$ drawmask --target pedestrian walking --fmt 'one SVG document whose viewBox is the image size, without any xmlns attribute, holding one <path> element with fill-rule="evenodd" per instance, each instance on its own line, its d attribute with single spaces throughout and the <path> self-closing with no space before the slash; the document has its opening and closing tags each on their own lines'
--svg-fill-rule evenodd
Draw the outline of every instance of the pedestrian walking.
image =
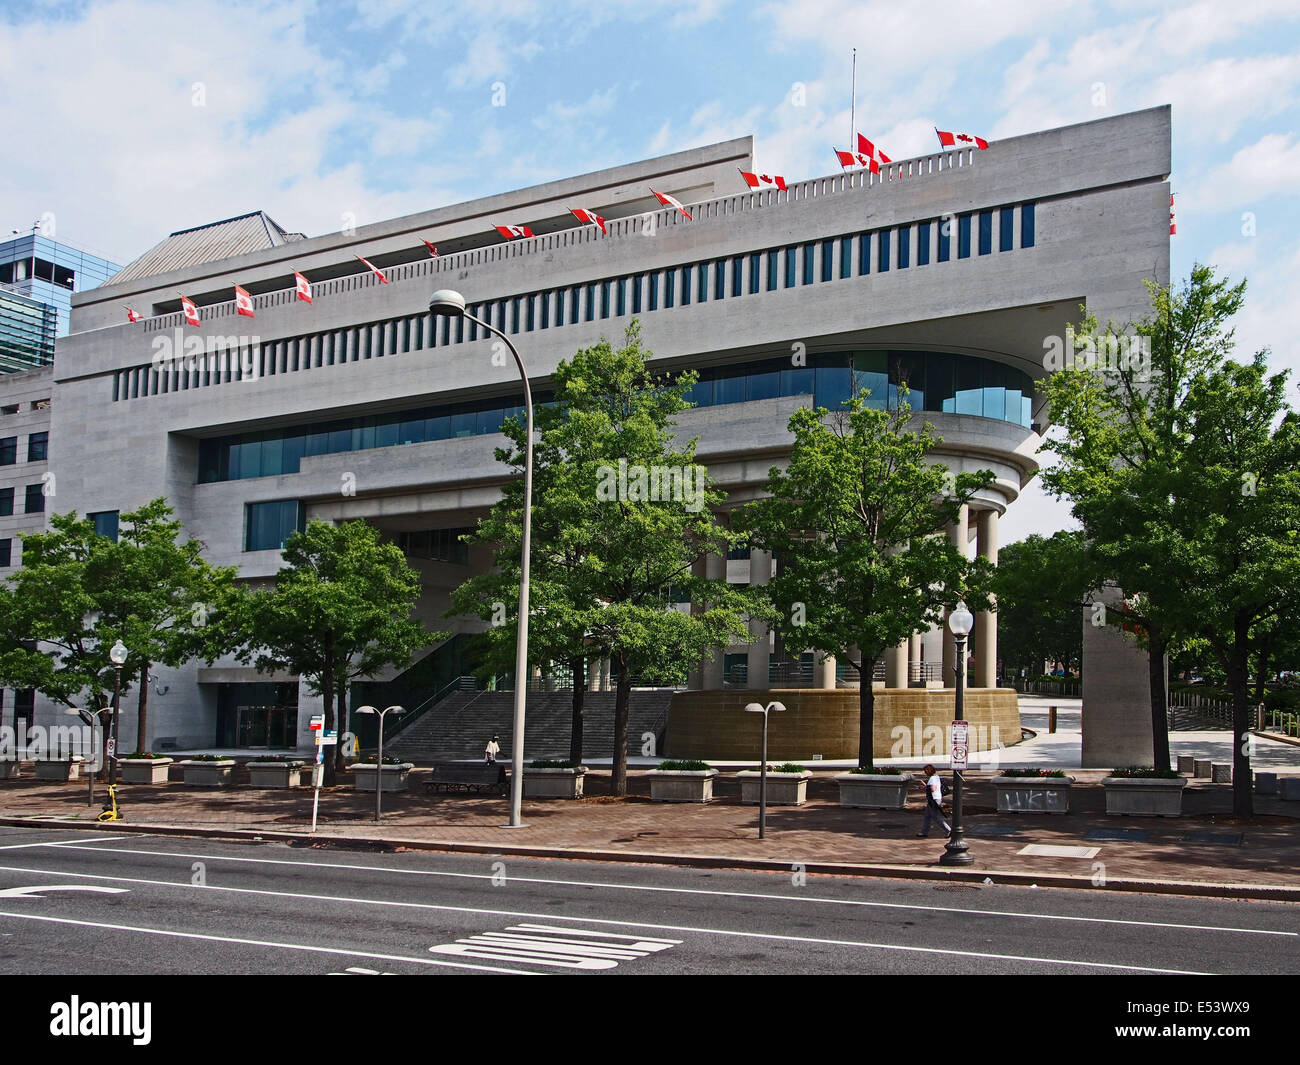
<svg viewBox="0 0 1300 1065">
<path fill-rule="evenodd" d="M 922 769 L 925 777 L 926 803 L 922 830 L 917 834 L 918 838 L 928 837 L 931 820 L 936 819 L 942 824 L 946 835 L 951 835 L 951 826 L 944 816 L 942 808 L 942 782 L 934 765 L 928 764 Z"/>
<path fill-rule="evenodd" d="M 500 751 L 499 741 L 499 735 L 494 734 L 486 746 L 485 751 L 485 764 L 495 764 L 498 755 Z"/>
</svg>

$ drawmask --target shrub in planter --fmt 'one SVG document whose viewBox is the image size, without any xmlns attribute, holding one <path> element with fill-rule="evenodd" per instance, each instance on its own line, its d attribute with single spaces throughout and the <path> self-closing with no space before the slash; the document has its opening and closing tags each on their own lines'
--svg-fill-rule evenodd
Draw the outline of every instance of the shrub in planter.
<svg viewBox="0 0 1300 1065">
<path fill-rule="evenodd" d="M 566 760 L 535 760 L 527 764 L 523 779 L 523 797 L 528 798 L 548 798 L 577 799 L 583 797 L 583 782 L 588 767 Z"/>
<path fill-rule="evenodd" d="M 142 784 L 147 785 L 167 783 L 170 769 L 173 759 L 148 752 L 138 752 L 118 760 L 122 781 L 128 784 Z"/>
<path fill-rule="evenodd" d="M 235 759 L 217 755 L 196 755 L 176 763 L 183 769 L 183 783 L 188 786 L 211 787 L 225 787 L 231 785 L 233 770 L 236 764 Z"/>
<path fill-rule="evenodd" d="M 1181 799 L 1187 780 L 1173 770 L 1131 766 L 1114 769 L 1109 777 L 1103 779 L 1101 783 L 1105 791 L 1107 814 L 1146 816 L 1163 816 L 1176 817 L 1181 814 Z"/>
<path fill-rule="evenodd" d="M 377 780 L 382 780 L 382 791 L 387 792 L 401 792 L 407 790 L 409 773 L 415 764 L 388 756 L 384 757 L 382 766 L 377 765 L 376 756 L 370 755 L 351 765 L 351 770 L 354 774 L 354 786 L 357 791 L 372 792 L 376 790 Z"/>
<path fill-rule="evenodd" d="M 667 760 L 646 774 L 650 778 L 652 802 L 688 802 L 703 803 L 711 801 L 713 794 L 713 778 L 719 774 L 708 763 L 700 760 Z"/>
<path fill-rule="evenodd" d="M 1065 814 L 1069 812 L 1070 789 L 1075 780 L 1060 769 L 1022 768 L 1009 768 L 1001 771 L 992 781 L 995 791 L 998 812 L 1036 812 Z"/>
<path fill-rule="evenodd" d="M 302 769 L 304 764 L 302 760 L 268 756 L 251 759 L 247 764 L 250 777 L 250 785 L 255 788 L 270 788 L 277 789 L 297 787 L 300 783 Z"/>
<path fill-rule="evenodd" d="M 846 773 L 837 774 L 835 779 L 839 787 L 840 806 L 855 808 L 878 809 L 903 809 L 906 805 L 907 795 L 914 777 L 900 768 L 891 766 L 883 767 L 858 766 Z"/>
<path fill-rule="evenodd" d="M 53 760 L 38 760 L 34 762 L 36 779 L 55 782 L 64 782 L 78 779 L 82 760 L 80 756 L 74 755 L 67 759 Z"/>
<path fill-rule="evenodd" d="M 813 776 L 804 766 L 794 763 L 785 763 L 767 771 L 767 805 L 802 805 L 806 800 L 807 781 Z M 759 805 L 762 780 L 761 770 L 746 770 L 736 774 L 741 781 L 742 804 Z"/>
</svg>

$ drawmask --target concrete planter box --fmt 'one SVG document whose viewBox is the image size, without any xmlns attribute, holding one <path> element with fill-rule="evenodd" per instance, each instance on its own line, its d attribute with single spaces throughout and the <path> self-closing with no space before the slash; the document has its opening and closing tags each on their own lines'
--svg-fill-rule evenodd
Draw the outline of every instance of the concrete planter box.
<svg viewBox="0 0 1300 1065">
<path fill-rule="evenodd" d="M 1183 790 L 1188 782 L 1184 779 L 1106 777 L 1101 782 L 1105 792 L 1107 814 L 1177 817 L 1181 815 L 1181 802 Z"/>
<path fill-rule="evenodd" d="M 20 775 L 20 763 L 16 761 L 0 761 L 0 780 L 18 778 Z"/>
<path fill-rule="evenodd" d="M 834 777 L 839 787 L 839 802 L 842 807 L 900 810 L 905 808 L 907 796 L 913 778 L 912 774 L 873 774 L 842 773 Z"/>
<path fill-rule="evenodd" d="M 123 783 L 149 785 L 167 783 L 169 776 L 169 768 L 172 762 L 171 758 L 137 759 L 119 759 L 119 767 Z"/>
<path fill-rule="evenodd" d="M 183 782 L 186 786 L 209 787 L 227 787 L 231 785 L 233 770 L 236 764 L 235 759 L 222 759 L 211 761 L 182 760 L 178 764 L 183 770 Z"/>
<path fill-rule="evenodd" d="M 767 805 L 803 805 L 806 801 L 807 782 L 812 776 L 811 770 L 797 773 L 767 772 Z M 740 771 L 736 776 L 741 780 L 742 804 L 751 805 L 758 805 L 760 801 L 761 771 Z"/>
<path fill-rule="evenodd" d="M 414 763 L 402 763 L 394 765 L 383 765 L 382 770 L 382 789 L 385 793 L 406 791 L 408 787 L 408 775 L 414 767 Z M 375 764 L 356 763 L 351 768 L 354 775 L 354 789 L 365 792 L 376 792 L 377 768 Z"/>
<path fill-rule="evenodd" d="M 303 767 L 303 763 L 296 761 L 278 761 L 274 762 L 249 762 L 247 766 L 250 776 L 250 785 L 255 788 L 276 789 L 293 788 L 299 786 Z"/>
<path fill-rule="evenodd" d="M 1281 800 L 1286 801 L 1300 801 L 1300 777 L 1278 777 L 1278 793 Z"/>
<path fill-rule="evenodd" d="M 64 782 L 79 779 L 81 757 L 75 757 L 67 760 L 49 761 L 44 760 L 35 762 L 35 776 L 37 780 L 56 782 Z"/>
<path fill-rule="evenodd" d="M 523 798 L 543 798 L 576 799 L 583 797 L 583 782 L 588 767 L 583 766 L 578 768 L 525 768 L 523 779 Z"/>
<path fill-rule="evenodd" d="M 713 799 L 713 778 L 719 774 L 715 768 L 701 771 L 666 770 L 653 770 L 647 773 L 651 783 L 651 799 L 656 802 L 680 802 L 707 803 Z"/>
<path fill-rule="evenodd" d="M 996 808 L 999 813 L 1041 813 L 1064 814 L 1069 812 L 1070 789 L 1076 778 L 1067 776 L 1055 778 L 995 776 L 992 781 L 996 795 Z"/>
</svg>

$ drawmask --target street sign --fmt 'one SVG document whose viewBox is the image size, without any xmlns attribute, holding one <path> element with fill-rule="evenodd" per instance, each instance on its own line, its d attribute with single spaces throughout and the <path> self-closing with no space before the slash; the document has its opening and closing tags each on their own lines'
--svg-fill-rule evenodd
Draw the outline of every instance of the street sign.
<svg viewBox="0 0 1300 1065">
<path fill-rule="evenodd" d="M 965 720 L 955 720 L 951 723 L 950 762 L 951 768 L 955 770 L 963 770 L 967 768 L 969 729 L 969 723 Z"/>
<path fill-rule="evenodd" d="M 309 729 L 313 731 L 318 731 L 323 730 L 324 724 L 324 714 L 319 714 L 317 715 L 312 715 L 310 720 Z"/>
<path fill-rule="evenodd" d="M 106 747 L 106 752 L 107 758 L 112 759 L 115 757 L 116 747 L 116 742 L 115 737 L 110 737 L 107 742 Z"/>
<path fill-rule="evenodd" d="M 338 735 L 337 730 L 322 730 L 317 734 L 316 741 L 318 746 L 329 745 L 335 745 L 338 741 Z"/>
</svg>

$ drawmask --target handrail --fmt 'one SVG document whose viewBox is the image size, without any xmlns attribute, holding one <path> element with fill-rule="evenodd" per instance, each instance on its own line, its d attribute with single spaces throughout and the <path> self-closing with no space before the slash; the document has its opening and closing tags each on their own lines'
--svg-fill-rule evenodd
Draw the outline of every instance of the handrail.
<svg viewBox="0 0 1300 1065">
<path fill-rule="evenodd" d="M 421 717 L 434 705 L 454 690 L 477 690 L 477 682 L 474 677 L 460 676 L 451 681 L 421 703 L 413 710 L 408 711 L 397 718 L 396 727 L 391 730 L 389 737 L 390 739 L 405 731 L 413 722 Z M 468 681 L 472 683 L 474 687 L 466 687 L 463 682 Z"/>
</svg>

